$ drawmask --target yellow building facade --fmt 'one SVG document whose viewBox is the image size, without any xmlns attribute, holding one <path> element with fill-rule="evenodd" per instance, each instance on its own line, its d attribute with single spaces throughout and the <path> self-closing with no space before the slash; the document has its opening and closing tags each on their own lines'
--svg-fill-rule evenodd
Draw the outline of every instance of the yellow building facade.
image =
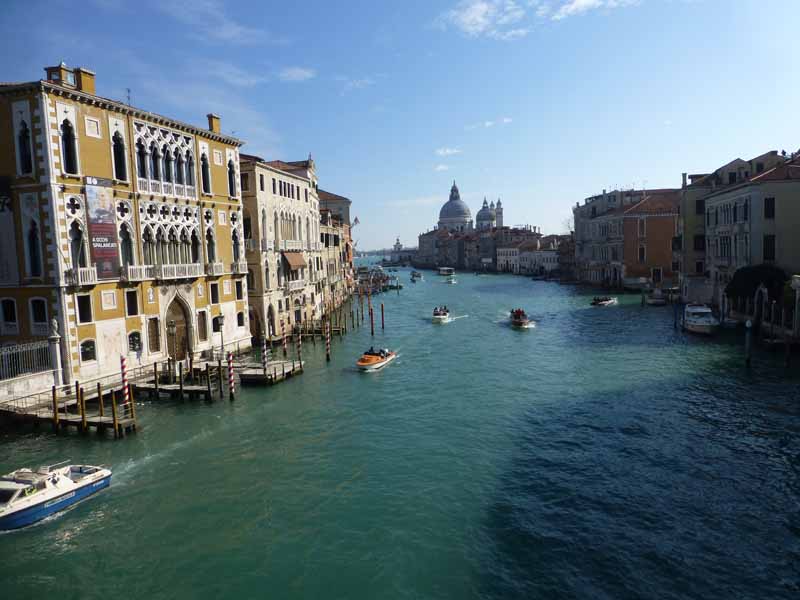
<svg viewBox="0 0 800 600">
<path fill-rule="evenodd" d="M 250 346 L 239 161 L 239 140 L 221 133 L 219 116 L 209 115 L 206 130 L 96 95 L 94 72 L 81 68 L 70 69 L 63 64 L 45 69 L 45 80 L 16 84 L 0 84 L 0 347 L 59 336 L 61 380 L 66 383 L 118 373 L 121 355 L 127 357 L 130 366 L 145 365 L 171 356 L 179 358 Z"/>
</svg>

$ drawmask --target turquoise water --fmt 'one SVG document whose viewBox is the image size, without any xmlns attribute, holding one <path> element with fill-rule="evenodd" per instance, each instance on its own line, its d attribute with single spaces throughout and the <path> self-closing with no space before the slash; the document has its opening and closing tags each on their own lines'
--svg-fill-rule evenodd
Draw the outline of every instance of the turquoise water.
<svg viewBox="0 0 800 600">
<path fill-rule="evenodd" d="M 616 308 L 592 309 L 588 305 L 591 292 L 523 278 L 461 274 L 453 287 L 427 272 L 425 281 L 375 299 L 386 304 L 387 328 L 382 333 L 378 314 L 374 344 L 398 350 L 401 357 L 379 374 L 361 374 L 351 368 L 359 353 L 372 344 L 368 324 L 333 344 L 333 362 L 325 364 L 323 344 L 303 344 L 306 373 L 271 389 L 245 388 L 235 402 L 140 402 L 140 433 L 119 441 L 31 432 L 0 434 L 0 471 L 64 460 L 111 464 L 115 470 L 112 488 L 64 514 L 25 530 L 0 535 L 0 573 L 5 597 L 109 598 L 113 593 L 133 598 L 620 598 L 797 597 L 800 585 L 800 367 L 785 371 L 780 355 L 756 354 L 752 370 L 744 370 L 742 342 L 737 333 L 711 342 L 674 331 L 671 308 L 640 307 L 638 297 L 624 297 Z M 508 309 L 523 306 L 537 322 L 534 329 L 514 331 L 504 323 Z M 432 326 L 428 316 L 437 303 L 464 317 L 444 326 Z"/>
</svg>

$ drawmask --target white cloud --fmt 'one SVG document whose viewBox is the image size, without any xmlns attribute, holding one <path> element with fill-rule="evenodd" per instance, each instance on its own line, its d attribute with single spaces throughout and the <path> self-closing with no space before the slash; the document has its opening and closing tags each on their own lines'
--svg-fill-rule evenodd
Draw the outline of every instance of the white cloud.
<svg viewBox="0 0 800 600">
<path fill-rule="evenodd" d="M 314 69 L 302 67 L 287 67 L 278 72 L 278 78 L 283 81 L 290 82 L 300 82 L 310 80 L 316 76 L 316 72 Z"/>
<path fill-rule="evenodd" d="M 442 156 L 450 156 L 459 154 L 462 152 L 461 149 L 457 148 L 441 147 L 443 148 L 439 148 L 435 151 L 437 155 Z"/>
<path fill-rule="evenodd" d="M 496 125 L 506 125 L 512 123 L 513 119 L 509 117 L 503 117 L 499 119 L 489 120 L 485 120 L 477 123 L 469 124 L 465 126 L 465 130 L 469 131 L 482 128 L 486 129 L 494 127 Z"/>
<path fill-rule="evenodd" d="M 582 15 L 593 10 L 604 9 L 612 9 L 635 5 L 639 3 L 639 0 L 568 0 L 560 5 L 552 14 L 552 20 L 562 20 L 569 17 Z"/>
<path fill-rule="evenodd" d="M 433 169 L 438 172 L 445 171 L 449 170 L 449 166 L 445 164 L 439 164 Z"/>
<path fill-rule="evenodd" d="M 203 39 L 242 45 L 256 44 L 268 41 L 263 29 L 250 27 L 242 24 L 227 15 L 225 8 L 222 2 L 218 0 L 193 0 L 189 2 L 182 0 L 161 0 L 157 5 L 160 10 L 182 23 L 195 29 Z"/>
<path fill-rule="evenodd" d="M 199 71 L 203 71 L 214 78 L 220 79 L 230 85 L 240 87 L 250 87 L 262 82 L 267 81 L 265 77 L 256 73 L 246 70 L 229 63 L 221 61 L 208 61 L 200 65 L 194 65 Z"/>
<path fill-rule="evenodd" d="M 375 82 L 372 78 L 366 77 L 358 78 L 354 78 L 339 76 L 334 79 L 342 83 L 341 95 L 343 95 L 352 91 L 359 90 L 372 86 Z"/>
<path fill-rule="evenodd" d="M 509 40 L 522 37 L 528 33 L 527 28 L 513 27 L 525 17 L 525 9 L 514 0 L 461 0 L 455 7 L 439 15 L 436 23 L 443 28 L 453 27 L 469 37 L 488 37 L 501 40 Z"/>
<path fill-rule="evenodd" d="M 501 121 L 503 125 L 504 124 L 508 124 L 512 122 L 512 118 L 508 117 L 503 117 Z"/>
</svg>

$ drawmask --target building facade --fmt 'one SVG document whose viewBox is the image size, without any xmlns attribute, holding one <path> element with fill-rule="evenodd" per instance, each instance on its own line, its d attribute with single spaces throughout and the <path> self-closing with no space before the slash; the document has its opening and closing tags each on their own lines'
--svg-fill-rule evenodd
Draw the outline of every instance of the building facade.
<svg viewBox="0 0 800 600">
<path fill-rule="evenodd" d="M 65 382 L 119 373 L 121 355 L 132 365 L 144 365 L 171 356 L 180 358 L 225 347 L 247 348 L 250 343 L 247 309 L 241 197 L 239 187 L 239 140 L 221 133 L 219 116 L 209 114 L 207 130 L 98 96 L 95 90 L 95 73 L 83 68 L 72 69 L 63 64 L 45 69 L 46 79 L 29 83 L 0 85 L 0 258 L 0 344 L 16 344 L 58 334 L 60 379 Z"/>
</svg>

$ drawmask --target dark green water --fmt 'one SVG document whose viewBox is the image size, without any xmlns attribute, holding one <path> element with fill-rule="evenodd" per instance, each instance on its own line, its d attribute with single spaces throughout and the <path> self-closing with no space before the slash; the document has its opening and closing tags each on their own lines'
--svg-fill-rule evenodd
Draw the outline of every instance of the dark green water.
<svg viewBox="0 0 800 600">
<path fill-rule="evenodd" d="M 387 330 L 376 332 L 375 344 L 400 350 L 400 358 L 379 374 L 363 375 L 350 366 L 371 342 L 368 325 L 334 344 L 334 361 L 326 366 L 322 344 L 305 344 L 306 374 L 272 389 L 245 389 L 236 402 L 194 403 L 145 402 L 139 405 L 140 433 L 119 442 L 33 432 L 0 434 L 0 471 L 69 459 L 114 466 L 113 487 L 64 514 L 25 530 L 0 535 L 2 598 L 453 598 L 798 598 L 800 587 L 800 367 L 787 374 L 778 356 L 756 355 L 752 371 L 745 372 L 739 335 L 713 341 L 691 338 L 673 330 L 671 308 L 641 308 L 635 296 L 608 310 L 588 308 L 591 292 L 508 276 L 459 275 L 459 285 L 448 286 L 428 271 L 425 281 L 377 299 L 386 303 Z M 522 306 L 538 321 L 535 329 L 514 332 L 503 323 L 509 308 Z M 431 326 L 428 314 L 437 303 L 467 317 L 443 326 Z"/>
</svg>

